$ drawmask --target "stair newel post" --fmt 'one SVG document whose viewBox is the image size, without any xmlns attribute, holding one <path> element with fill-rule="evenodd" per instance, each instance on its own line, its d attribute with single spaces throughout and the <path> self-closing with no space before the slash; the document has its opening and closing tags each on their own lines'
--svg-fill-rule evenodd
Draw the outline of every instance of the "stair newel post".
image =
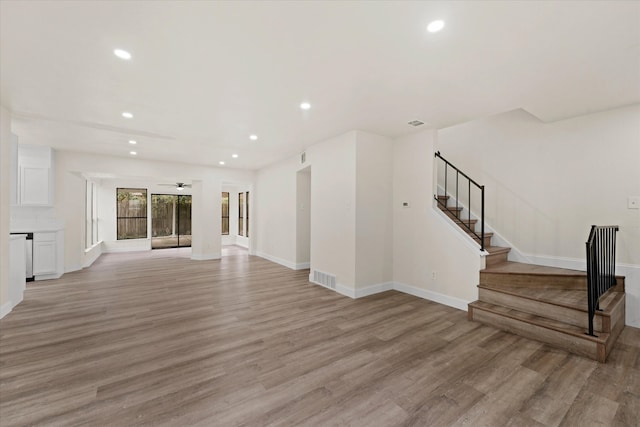
<svg viewBox="0 0 640 427">
<path fill-rule="evenodd" d="M 480 185 L 481 193 L 481 250 L 484 251 L 484 245 L 485 225 L 485 220 L 484 222 L 485 214 L 485 194 L 484 192 L 485 188 L 483 184 L 481 187 Z"/>
<path fill-rule="evenodd" d="M 594 254 L 591 248 L 593 241 L 591 236 L 586 243 L 587 271 L 587 280 L 588 284 L 595 283 L 594 279 L 593 264 L 595 264 Z M 587 292 L 588 302 L 588 331 L 587 335 L 594 336 L 593 330 L 594 298 L 594 292 L 592 286 L 588 286 Z M 593 235 L 595 231 L 595 226 L 592 226 L 591 235 Z"/>
</svg>

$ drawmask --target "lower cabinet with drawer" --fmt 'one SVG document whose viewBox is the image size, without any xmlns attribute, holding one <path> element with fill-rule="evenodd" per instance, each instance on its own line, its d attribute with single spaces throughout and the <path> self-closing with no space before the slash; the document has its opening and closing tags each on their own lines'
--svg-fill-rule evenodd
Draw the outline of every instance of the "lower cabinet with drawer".
<svg viewBox="0 0 640 427">
<path fill-rule="evenodd" d="M 34 276 L 53 274 L 55 274 L 57 269 L 56 256 L 57 249 L 55 232 L 43 232 L 41 233 L 34 233 L 33 246 L 33 272 Z"/>
<path fill-rule="evenodd" d="M 37 280 L 56 278 L 60 277 L 64 273 L 63 253 L 64 249 L 63 242 L 63 233 L 60 231 L 56 232 L 33 232 L 33 274 Z"/>
</svg>

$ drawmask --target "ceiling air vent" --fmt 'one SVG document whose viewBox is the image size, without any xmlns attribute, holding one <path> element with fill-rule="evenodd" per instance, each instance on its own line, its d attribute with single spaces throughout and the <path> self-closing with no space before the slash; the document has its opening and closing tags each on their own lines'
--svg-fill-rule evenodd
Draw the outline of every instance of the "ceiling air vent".
<svg viewBox="0 0 640 427">
<path fill-rule="evenodd" d="M 413 120 L 409 122 L 408 123 L 408 124 L 414 127 L 416 127 L 424 124 L 424 122 L 417 120 Z"/>
</svg>

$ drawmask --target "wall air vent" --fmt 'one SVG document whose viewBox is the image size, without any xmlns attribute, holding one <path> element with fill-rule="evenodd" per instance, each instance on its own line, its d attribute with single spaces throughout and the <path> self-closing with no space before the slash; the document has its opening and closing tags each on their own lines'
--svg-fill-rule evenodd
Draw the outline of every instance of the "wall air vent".
<svg viewBox="0 0 640 427">
<path fill-rule="evenodd" d="M 300 156 L 301 165 L 302 163 L 303 165 L 306 161 L 306 152 L 302 152 Z"/>
<path fill-rule="evenodd" d="M 414 127 L 420 126 L 424 124 L 424 122 L 417 120 L 413 120 L 409 122 L 408 123 L 408 124 Z"/>
<path fill-rule="evenodd" d="M 320 271 L 314 270 L 313 275 L 313 282 L 334 290 L 336 289 L 336 276 L 326 273 Z"/>
</svg>

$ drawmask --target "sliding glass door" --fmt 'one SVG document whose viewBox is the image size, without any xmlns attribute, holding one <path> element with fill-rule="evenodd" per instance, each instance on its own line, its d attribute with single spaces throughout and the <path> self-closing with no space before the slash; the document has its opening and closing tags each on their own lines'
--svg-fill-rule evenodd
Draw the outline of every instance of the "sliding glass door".
<svg viewBox="0 0 640 427">
<path fill-rule="evenodd" d="M 151 199 L 152 221 L 152 234 L 151 245 L 152 249 L 183 247 L 191 247 L 191 195 L 178 195 L 152 194 Z"/>
</svg>

